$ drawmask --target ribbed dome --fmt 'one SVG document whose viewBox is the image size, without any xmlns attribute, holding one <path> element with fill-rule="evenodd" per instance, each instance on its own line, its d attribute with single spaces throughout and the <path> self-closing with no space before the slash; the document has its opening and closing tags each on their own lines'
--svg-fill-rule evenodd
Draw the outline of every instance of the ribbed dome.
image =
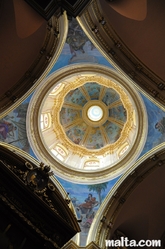
<svg viewBox="0 0 165 249">
<path fill-rule="evenodd" d="M 91 82 L 89 83 L 85 83 L 84 85 L 72 90 L 65 96 L 61 111 L 60 112 L 60 122 L 67 137 L 75 144 L 77 144 L 91 150 L 99 149 L 109 144 L 115 143 L 119 139 L 122 130 L 127 119 L 127 114 L 119 95 L 113 88 L 109 88 L 101 85 L 95 82 Z"/>
<path fill-rule="evenodd" d="M 143 114 L 144 106 L 139 94 L 134 90 L 129 82 L 120 77 L 118 73 L 105 67 L 91 64 L 69 66 L 51 75 L 43 82 L 34 95 L 29 106 L 29 116 L 27 125 L 31 130 L 31 145 L 38 158 L 42 157 L 44 163 L 51 166 L 59 176 L 69 180 L 71 177 L 73 182 L 86 182 L 90 183 L 97 182 L 101 182 L 113 178 L 126 170 L 139 155 L 144 145 L 146 138 L 147 121 Z M 32 135 L 35 131 L 35 136 Z"/>
</svg>

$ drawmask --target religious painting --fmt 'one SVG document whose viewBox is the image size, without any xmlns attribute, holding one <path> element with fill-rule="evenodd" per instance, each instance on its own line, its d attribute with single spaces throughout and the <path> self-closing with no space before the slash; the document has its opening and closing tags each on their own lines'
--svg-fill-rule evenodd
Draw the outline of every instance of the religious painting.
<svg viewBox="0 0 165 249">
<path fill-rule="evenodd" d="M 86 35 L 78 23 L 76 19 L 72 18 L 72 20 L 69 20 L 69 25 L 67 38 L 63 49 L 57 61 L 52 69 L 49 74 L 62 67 L 66 66 L 70 64 L 81 63 L 96 63 L 100 64 L 113 68 L 113 67 L 102 55 L 99 51 L 93 44 Z"/>
<path fill-rule="evenodd" d="M 106 92 L 102 100 L 105 104 L 106 106 L 107 104 L 107 106 L 120 99 L 120 96 L 119 95 L 114 89 L 110 88 L 106 88 Z"/>
<path fill-rule="evenodd" d="M 26 113 L 28 105 L 28 103 L 26 102 L 22 104 L 13 111 L 8 114 L 7 116 L 0 120 L 0 140 L 5 142 L 16 146 L 26 151 L 27 152 L 29 152 L 29 145 L 26 132 Z"/>
<path fill-rule="evenodd" d="M 124 123 L 127 121 L 127 113 L 123 105 L 122 105 L 122 101 L 121 104 L 121 105 L 119 105 L 115 107 L 109 109 L 109 117 L 111 117 L 121 121 Z"/>
<path fill-rule="evenodd" d="M 142 96 L 143 100 L 145 104 L 148 116 L 148 131 L 146 143 L 143 150 L 141 155 L 145 154 L 147 152 L 159 144 L 163 142 L 165 142 L 165 128 L 164 130 L 165 124 L 165 111 L 160 108 L 149 100 L 143 95 Z"/>
<path fill-rule="evenodd" d="M 103 147 L 104 145 L 103 138 L 99 127 L 93 128 L 95 127 L 92 127 L 89 133 L 88 138 L 86 144 L 86 148 L 94 150 L 92 149 L 99 149 Z"/>
<path fill-rule="evenodd" d="M 90 97 L 91 100 L 98 100 L 99 98 L 101 85 L 98 84 L 94 82 L 90 82 L 92 83 L 86 83 L 84 86 L 84 87 L 88 93 Z"/>
<path fill-rule="evenodd" d="M 0 120 L 0 141 L 5 142 L 12 145 L 17 147 L 23 150 L 28 153 L 34 157 L 36 157 L 35 156 L 33 152 L 28 141 L 27 134 L 26 119 L 27 111 L 30 99 L 31 99 L 31 96 L 29 96 L 24 102 L 20 104 L 17 108 L 10 112 L 10 113 Z"/>
<path fill-rule="evenodd" d="M 82 116 L 81 111 L 82 110 L 77 110 L 69 108 L 62 107 L 61 111 L 60 112 L 60 121 L 62 125 L 66 125 L 73 122 L 77 119 L 81 117 Z"/>
<path fill-rule="evenodd" d="M 112 122 L 108 121 L 103 125 L 103 126 L 105 130 L 106 135 L 108 138 L 110 144 L 114 143 L 119 139 L 122 129 L 116 124 Z"/>
<path fill-rule="evenodd" d="M 67 137 L 74 143 L 76 144 L 80 144 L 81 140 L 82 141 L 86 131 L 87 127 L 86 123 L 84 122 L 81 123 L 77 125 L 76 125 L 68 130 L 66 132 Z"/>
<path fill-rule="evenodd" d="M 65 104 L 69 103 L 78 105 L 83 106 L 84 106 L 84 105 L 87 101 L 84 96 L 80 89 L 82 88 L 78 88 L 76 89 L 75 89 L 71 91 L 65 96 L 64 103 L 67 103 Z"/>
<path fill-rule="evenodd" d="M 63 186 L 68 193 L 71 200 L 75 209 L 81 230 L 80 237 L 80 246 L 85 246 L 89 230 L 95 216 L 101 204 L 108 193 L 117 181 L 119 177 L 112 180 L 108 182 L 97 184 L 90 185 L 76 184 L 67 181 L 57 177 L 59 181 Z"/>
</svg>

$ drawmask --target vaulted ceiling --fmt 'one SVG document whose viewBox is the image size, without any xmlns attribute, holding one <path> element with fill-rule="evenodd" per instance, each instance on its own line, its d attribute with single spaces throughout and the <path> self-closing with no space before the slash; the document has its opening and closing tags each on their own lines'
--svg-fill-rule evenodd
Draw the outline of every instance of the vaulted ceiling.
<svg viewBox="0 0 165 249">
<path fill-rule="evenodd" d="M 165 74 L 164 70 L 165 58 L 164 40 L 165 38 L 164 24 L 165 20 L 165 4 L 163 0 L 160 0 L 158 5 L 154 0 L 146 1 L 116 0 L 112 1 L 104 0 L 94 0 L 86 2 L 86 8 L 82 5 L 82 1 L 75 1 L 80 10 L 82 8 L 79 12 L 78 20 L 83 29 L 93 42 L 111 62 L 134 81 L 136 85 L 146 92 L 153 98 L 164 106 L 165 98 Z M 24 1 L 18 0 L 10 0 L 8 1 L 1 1 L 0 12 L 1 25 L 0 30 L 1 48 L 0 46 L 1 57 L 0 64 L 1 81 L 0 108 L 0 113 L 4 114 L 5 110 L 10 109 L 12 105 L 22 99 L 30 89 L 34 89 L 39 84 L 41 76 L 49 67 L 53 58 L 59 51 L 60 36 L 64 37 L 67 30 L 67 26 L 64 14 L 59 18 L 59 14 L 46 21 L 43 17 Z M 68 9 L 68 2 L 65 7 Z M 72 4 L 71 7 L 76 3 Z"/>
<path fill-rule="evenodd" d="M 99 227 L 99 237 L 96 236 L 97 232 L 96 229 L 93 234 L 92 239 L 98 242 L 99 246 L 102 248 L 105 243 L 105 239 L 120 239 L 121 236 L 126 237 L 130 240 L 134 239 L 134 240 L 138 241 L 142 239 L 147 240 L 160 239 L 163 247 L 164 241 L 164 230 L 165 232 L 164 219 L 164 169 L 165 157 L 164 150 L 164 144 L 161 145 L 153 150 L 140 161 L 135 164 L 132 168 L 124 174 L 120 180 L 120 184 L 112 189 L 109 193 L 106 200 L 102 206 L 102 210 L 95 221 L 92 227 Z M 87 242 L 90 242 L 90 235 Z"/>
<path fill-rule="evenodd" d="M 164 68 L 165 62 L 165 31 L 164 27 L 165 19 L 165 4 L 164 0 L 159 0 L 159 4 L 156 0 L 111 0 L 94 0 L 88 2 L 86 8 L 83 6 L 82 10 L 77 17 L 79 23 L 92 42 L 121 74 L 132 80 L 132 84 L 137 86 L 143 93 L 156 102 L 163 108 L 165 104 L 165 72 Z M 50 70 L 53 64 L 57 60 L 66 38 L 68 26 L 66 13 L 62 14 L 54 15 L 47 21 L 24 1 L 18 0 L 3 0 L 0 4 L 0 43 L 1 41 L 0 52 L 1 56 L 0 63 L 1 86 L 0 101 L 0 117 L 3 117 L 17 106 L 38 86 L 43 78 Z M 118 229 L 131 237 L 141 238 L 142 234 L 147 238 L 151 238 L 155 235 L 158 239 L 164 234 L 164 190 L 163 186 L 164 166 L 164 146 L 160 152 L 156 152 L 156 157 L 150 157 L 144 162 L 140 164 L 143 168 L 147 167 L 146 175 L 142 174 L 140 166 L 136 168 L 138 174 L 129 182 L 131 176 L 129 174 L 123 184 L 127 185 L 128 182 L 132 187 L 133 182 L 138 182 L 136 188 L 129 192 L 129 197 L 118 198 L 116 203 L 120 203 L 122 207 L 115 219 L 111 232 L 109 232 L 109 239 L 114 233 Z M 137 226 L 135 233 L 132 227 L 135 222 Z M 154 170 L 149 175 L 150 169 L 156 165 Z M 110 199 L 108 205 L 112 204 Z M 111 210 L 108 215 L 112 215 Z"/>
<path fill-rule="evenodd" d="M 59 52 L 65 38 L 67 32 L 61 27 L 66 25 L 67 20 L 65 15 L 58 19 L 57 17 L 53 16 L 48 22 L 34 10 L 24 1 L 18 0 L 10 0 L 8 1 L 2 1 L 0 7 L 0 18 L 1 22 L 0 33 L 0 38 L 1 42 L 0 51 L 1 56 L 0 63 L 1 86 L 0 101 L 0 114 L 4 116 L 6 112 L 12 109 L 15 104 L 19 104 L 21 100 L 26 98 L 39 83 L 43 77 L 50 69 L 52 63 Z M 61 29 L 60 34 L 62 35 L 58 35 L 59 25 Z"/>
<path fill-rule="evenodd" d="M 90 37 L 96 46 L 100 48 L 105 56 L 120 70 L 128 76 L 133 79 L 137 86 L 149 94 L 149 95 L 164 106 L 165 96 L 164 90 L 165 88 L 165 74 L 164 70 L 165 56 L 164 41 L 165 33 L 164 29 L 165 13 L 165 3 L 163 0 L 159 1 L 159 4 L 153 0 L 149 1 L 145 0 L 141 1 L 121 0 L 108 1 L 94 0 L 78 19 L 84 30 Z"/>
</svg>

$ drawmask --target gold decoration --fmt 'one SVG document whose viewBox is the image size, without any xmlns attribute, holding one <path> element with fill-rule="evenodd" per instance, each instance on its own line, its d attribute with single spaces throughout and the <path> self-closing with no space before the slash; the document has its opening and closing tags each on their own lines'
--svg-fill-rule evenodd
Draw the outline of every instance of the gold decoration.
<svg viewBox="0 0 165 249">
<path fill-rule="evenodd" d="M 30 101 L 27 114 L 27 134 L 33 150 L 37 157 L 41 159 L 45 164 L 50 165 L 58 176 L 68 180 L 72 179 L 73 182 L 78 183 L 100 183 L 103 181 L 107 181 L 121 174 L 130 167 L 132 163 L 140 154 L 146 140 L 147 132 L 146 133 L 148 122 L 147 124 L 146 110 L 142 99 L 136 90 L 132 86 L 132 82 L 116 71 L 104 66 L 89 64 L 73 65 L 63 68 L 51 75 L 42 82 Z M 96 82 L 97 78 L 99 83 L 103 82 L 101 89 L 107 87 L 111 88 L 113 83 L 116 90 L 120 95 L 123 93 L 123 99 L 120 97 L 125 109 L 127 106 L 127 118 L 129 116 L 130 127 L 129 127 L 122 132 L 122 135 L 126 137 L 127 140 L 130 146 L 126 153 L 118 160 L 111 164 L 107 164 L 107 166 L 102 165 L 101 161 L 98 170 L 81 170 L 76 168 L 76 165 L 71 165 L 70 161 L 64 163 L 54 158 L 46 141 L 46 134 L 42 134 L 39 124 L 39 119 L 42 111 L 41 107 L 43 107 L 44 103 L 49 96 L 53 88 L 61 82 L 65 84 L 64 90 L 69 90 L 69 85 L 73 83 L 73 89 L 87 81 L 90 79 Z M 51 113 L 52 123 L 53 123 L 50 130 L 50 134 L 53 144 L 62 143 L 68 150 L 68 159 L 75 155 L 81 160 L 84 156 L 80 146 L 78 155 L 77 150 L 78 146 L 75 145 L 73 153 L 70 150 L 70 143 L 61 142 L 61 136 L 63 133 L 58 132 L 58 137 L 53 130 L 58 128 L 55 126 L 56 120 L 54 119 L 55 109 L 54 105 Z M 118 150 L 123 145 L 119 143 L 119 148 L 118 147 L 114 153 L 112 146 L 108 151 L 107 147 L 102 148 L 101 158 L 105 159 L 107 155 L 112 155 L 118 153 Z M 95 150 L 90 153 L 89 157 L 91 156 L 98 157 Z M 61 102 L 61 99 L 55 101 L 57 105 Z M 130 130 L 133 135 L 130 139 Z M 62 92 L 64 97 L 66 93 Z M 59 117 L 56 117 L 58 121 L 59 123 Z M 54 96 L 53 101 L 55 100 L 56 96 Z M 100 92 L 104 90 L 100 90 Z M 88 156 L 84 155 L 88 158 Z"/>
<path fill-rule="evenodd" d="M 121 146 L 125 142 L 127 137 L 128 137 L 129 133 L 133 127 L 133 108 L 128 96 L 122 88 L 114 82 L 101 76 L 92 76 L 77 77 L 76 80 L 66 85 L 62 92 L 59 93 L 54 100 L 54 106 L 52 111 L 54 120 L 53 125 L 54 131 L 58 139 L 60 139 L 70 151 L 75 152 L 80 156 L 86 155 L 91 156 L 94 152 L 96 156 L 103 155 L 109 153 L 113 150 L 115 150 Z M 89 82 L 95 82 L 103 86 L 101 93 L 101 97 L 104 90 L 105 92 L 105 87 L 114 89 L 120 96 L 121 100 L 116 102 L 114 106 L 123 104 L 124 107 L 127 113 L 127 120 L 125 124 L 121 121 L 117 120 L 113 118 L 109 118 L 110 121 L 118 125 L 122 128 L 121 135 L 119 139 L 115 143 L 109 144 L 104 132 L 101 128 L 101 132 L 103 135 L 106 146 L 100 149 L 96 150 L 90 150 L 86 148 L 81 146 L 81 145 L 85 143 L 87 139 L 86 135 L 84 141 L 80 145 L 76 144 L 69 140 L 65 132 L 67 130 L 74 126 L 82 121 L 80 118 L 73 123 L 69 124 L 63 128 L 60 122 L 59 118 L 59 114 L 63 106 L 66 106 L 64 103 L 64 98 L 68 93 L 76 88 L 81 87 L 81 91 L 83 91 L 84 95 L 88 97 L 85 89 L 83 85 Z M 90 106 L 92 102 L 96 103 L 103 108 L 103 113 L 107 113 L 106 106 L 103 102 L 99 101 L 89 101 L 87 104 L 87 109 L 89 104 Z M 88 125 L 89 123 L 92 125 L 92 121 L 89 120 L 85 114 L 83 116 Z M 71 109 L 73 105 L 68 103 L 66 107 L 71 107 Z M 107 118 L 107 114 L 102 118 L 105 123 L 104 117 Z M 76 109 L 83 108 L 77 105 Z M 109 108 L 113 107 L 110 104 L 108 107 Z M 102 121 L 98 121 L 97 123 Z M 85 112 L 86 114 L 86 107 Z"/>
<path fill-rule="evenodd" d="M 105 123 L 105 122 L 108 118 L 108 109 L 107 107 L 102 101 L 98 100 L 91 100 L 87 102 L 84 106 L 82 112 L 82 116 L 84 121 L 89 125 L 93 127 L 97 127 L 100 126 Z M 93 121 L 88 118 L 87 112 L 88 110 L 92 105 L 96 105 L 100 107 L 103 111 L 103 118 L 102 116 L 101 120 L 97 121 Z"/>
</svg>

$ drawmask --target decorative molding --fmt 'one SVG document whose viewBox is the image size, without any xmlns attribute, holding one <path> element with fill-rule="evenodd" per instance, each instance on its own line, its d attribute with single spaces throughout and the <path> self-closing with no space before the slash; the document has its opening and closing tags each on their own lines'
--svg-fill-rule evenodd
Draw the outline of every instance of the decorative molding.
<svg viewBox="0 0 165 249">
<path fill-rule="evenodd" d="M 31 229 L 46 241 L 52 244 L 53 248 L 59 248 L 76 234 L 80 229 L 75 216 L 69 207 L 70 203 L 68 197 L 63 198 L 60 192 L 56 186 L 51 180 L 49 176 L 51 176 L 50 167 L 41 163 L 39 167 L 11 150 L 14 146 L 10 147 L 8 144 L 9 149 L 1 144 L 0 147 L 0 168 L 1 180 L 0 185 L 1 193 L 0 198 L 4 204 L 2 204 L 7 206 L 17 219 L 22 220 L 25 226 Z M 18 151 L 16 147 L 14 151 Z"/>
<path fill-rule="evenodd" d="M 89 243 L 94 240 L 101 248 L 105 249 L 105 240 L 109 238 L 116 219 L 124 203 L 131 194 L 136 187 L 148 176 L 161 166 L 165 165 L 165 143 L 162 143 L 153 149 L 142 157 L 128 170 L 126 172 L 117 182 L 106 197 L 100 208 L 97 213 L 91 226 L 89 234 L 88 233 L 87 243 Z M 105 218 L 103 222 L 100 222 L 102 218 L 103 213 Z"/>
<path fill-rule="evenodd" d="M 58 19 L 54 16 L 48 21 L 47 25 L 46 36 L 42 47 L 38 56 L 29 69 L 15 85 L 0 98 L 0 119 L 5 116 L 14 109 L 34 91 L 35 89 L 45 77 L 51 69 L 58 58 L 66 41 L 68 23 L 66 13 L 65 13 Z"/>
<path fill-rule="evenodd" d="M 80 14 L 83 10 L 91 1 L 92 0 L 74 0 L 70 1 L 66 0 L 50 0 L 46 2 L 48 3 L 43 3 L 39 1 L 33 0 L 25 0 L 30 6 L 38 12 L 41 16 L 47 20 L 49 20 L 53 14 L 57 15 L 58 16 L 65 10 L 66 10 L 69 17 L 71 18 L 72 16 L 75 17 Z"/>
<path fill-rule="evenodd" d="M 76 65 L 68 66 L 64 68 L 59 70 L 55 73 L 51 75 L 46 79 L 42 83 L 35 94 L 32 98 L 29 106 L 27 120 L 27 133 L 29 140 L 30 144 L 38 158 L 42 157 L 42 161 L 46 164 L 49 164 L 58 176 L 69 180 L 71 177 L 73 182 L 91 182 L 100 183 L 104 178 L 104 181 L 111 179 L 115 177 L 125 171 L 131 164 L 132 156 L 137 157 L 139 154 L 144 144 L 146 137 L 147 123 L 147 119 L 145 114 L 146 110 L 142 100 L 140 96 L 133 88 L 130 81 L 115 71 L 104 66 L 89 64 L 85 64 L 83 65 Z M 109 165 L 104 168 L 100 167 L 92 171 L 87 170 L 83 169 L 83 173 L 79 168 L 73 167 L 69 164 L 69 167 L 61 161 L 55 159 L 42 136 L 39 125 L 39 119 L 41 110 L 40 106 L 43 106 L 43 103 L 49 95 L 53 86 L 57 85 L 61 82 L 67 84 L 61 94 L 64 94 L 72 82 L 74 83 L 72 87 L 77 87 L 76 83 L 77 84 L 82 84 L 92 76 L 90 75 L 94 75 L 100 79 L 100 77 L 107 77 L 106 84 L 108 84 L 113 81 L 115 86 L 122 86 L 130 97 L 134 103 L 132 108 L 136 109 L 136 126 L 138 130 L 138 136 L 136 136 L 134 145 L 133 146 L 129 144 L 129 149 L 124 156 L 122 154 L 121 160 L 114 165 L 109 166 Z M 72 153 L 72 157 L 75 156 L 77 148 L 76 146 L 74 155 Z M 59 133 L 59 140 L 62 134 L 62 133 Z M 130 109 L 130 119 L 131 117 L 132 113 Z M 58 105 L 62 99 L 59 99 Z M 55 130 L 58 127 L 54 126 Z M 53 126 L 55 121 L 53 119 Z M 52 135 L 50 135 L 51 139 L 52 139 Z M 52 130 L 51 129 L 50 134 L 51 134 Z M 38 117 L 38 120 L 35 118 Z M 69 147 L 65 149 L 69 149 Z M 134 124 L 133 127 L 134 130 Z"/>
<path fill-rule="evenodd" d="M 107 20 L 108 19 L 102 9 L 99 0 L 93 0 L 86 10 L 82 13 L 80 17 L 77 17 L 78 22 L 86 34 L 92 42 L 113 66 L 128 78 L 132 80 L 133 84 L 135 84 L 143 93 L 149 97 L 152 101 L 158 103 L 164 110 L 165 98 L 165 82 L 160 78 L 153 72 L 142 63 L 129 49 L 120 38 Z"/>
<path fill-rule="evenodd" d="M 98 155 L 102 155 L 106 154 L 110 151 L 120 147 L 123 143 L 128 135 L 129 132 L 132 128 L 133 121 L 132 112 L 133 112 L 132 105 L 129 99 L 129 98 L 125 92 L 122 88 L 122 87 L 113 82 L 113 80 L 109 80 L 105 78 L 102 76 L 87 76 L 79 78 L 78 76 L 75 81 L 70 82 L 70 84 L 66 84 L 64 90 L 58 94 L 54 100 L 54 106 L 52 111 L 53 115 L 53 128 L 57 138 L 62 140 L 67 148 L 69 148 L 70 151 L 75 152 L 81 157 L 84 155 L 88 155 L 90 156 L 94 154 L 97 156 Z M 81 123 L 82 120 L 80 119 L 75 120 L 75 122 L 69 125 L 69 123 L 63 130 L 63 127 L 60 122 L 59 118 L 59 114 L 61 109 L 63 106 L 65 96 L 71 91 L 75 89 L 76 88 L 81 87 L 88 82 L 95 82 L 102 86 L 113 89 L 119 94 L 127 114 L 127 121 L 125 125 L 123 122 L 122 128 L 121 135 L 119 139 L 114 143 L 110 144 L 106 144 L 106 147 L 104 147 L 98 150 L 89 150 L 84 147 L 75 144 L 69 140 L 65 132 L 68 127 L 69 126 L 70 127 L 74 126 L 78 123 Z M 114 119 L 111 118 L 111 121 L 120 125 L 121 126 L 120 122 L 118 120 Z M 101 101 L 99 105 L 103 108 L 105 107 L 104 106 Z M 90 125 L 92 122 L 91 120 Z"/>
</svg>

